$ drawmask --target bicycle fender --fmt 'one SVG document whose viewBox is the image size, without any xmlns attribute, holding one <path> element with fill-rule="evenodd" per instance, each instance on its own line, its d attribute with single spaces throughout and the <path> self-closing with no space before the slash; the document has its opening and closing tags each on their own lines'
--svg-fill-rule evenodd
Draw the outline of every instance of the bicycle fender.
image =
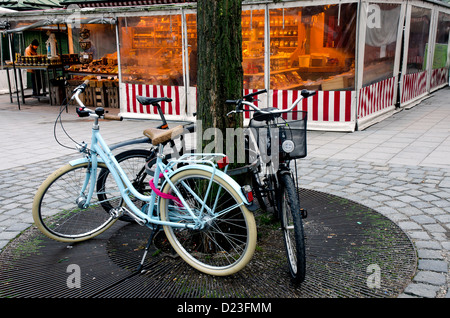
<svg viewBox="0 0 450 318">
<path fill-rule="evenodd" d="M 80 159 L 76 159 L 69 162 L 70 165 L 74 166 L 80 164 L 86 163 L 90 161 L 86 158 L 78 158 Z M 98 163 L 104 163 L 104 161 L 100 158 L 98 158 Z"/>
<path fill-rule="evenodd" d="M 251 206 L 247 199 L 243 193 L 240 185 L 233 179 L 228 175 L 222 171 L 218 169 L 214 170 L 211 166 L 203 165 L 189 164 L 191 165 L 184 166 L 177 169 L 172 173 L 170 174 L 172 175 L 178 172 L 190 169 L 197 169 L 213 173 L 231 185 L 231 186 L 237 193 L 247 207 Z M 163 185 L 161 188 L 165 187 Z"/>
</svg>

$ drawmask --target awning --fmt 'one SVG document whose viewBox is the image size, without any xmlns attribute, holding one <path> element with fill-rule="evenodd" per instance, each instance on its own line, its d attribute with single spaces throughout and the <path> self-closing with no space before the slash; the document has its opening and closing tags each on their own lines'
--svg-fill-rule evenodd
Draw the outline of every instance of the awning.
<svg viewBox="0 0 450 318">
<path fill-rule="evenodd" d="M 9 30 L 5 31 L 8 33 L 15 33 L 22 32 L 28 30 L 46 26 L 62 24 L 80 23 L 81 24 L 116 24 L 116 18 L 101 17 L 83 18 L 74 20 L 73 16 L 66 16 L 68 17 L 63 17 L 51 19 L 47 19 L 36 22 L 29 25 L 24 26 Z M 8 23 L 6 22 L 0 22 L 0 28 L 2 23 Z"/>
<path fill-rule="evenodd" d="M 57 8 L 62 8 L 62 5 L 60 5 L 59 0 L 1 0 L 0 4 L 2 7 L 11 9 L 19 11 L 40 10 L 50 9 Z"/>
</svg>

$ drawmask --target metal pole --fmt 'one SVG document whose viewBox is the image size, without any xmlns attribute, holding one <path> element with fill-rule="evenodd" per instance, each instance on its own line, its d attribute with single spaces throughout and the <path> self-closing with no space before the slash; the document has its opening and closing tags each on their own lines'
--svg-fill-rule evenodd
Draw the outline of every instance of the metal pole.
<svg viewBox="0 0 450 318">
<path fill-rule="evenodd" d="M 20 106 L 19 91 L 18 93 L 19 87 L 17 79 L 17 75 L 15 63 L 15 53 L 13 39 L 13 35 L 11 32 L 8 36 L 12 56 L 11 57 L 13 64 L 14 77 L 15 79 L 16 89 L 17 101 L 19 110 L 21 109 Z"/>
</svg>

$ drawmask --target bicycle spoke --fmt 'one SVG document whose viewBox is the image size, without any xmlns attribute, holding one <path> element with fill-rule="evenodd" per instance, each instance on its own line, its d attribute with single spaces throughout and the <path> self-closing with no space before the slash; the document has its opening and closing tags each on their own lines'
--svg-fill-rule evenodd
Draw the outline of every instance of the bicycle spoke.
<svg viewBox="0 0 450 318">
<path fill-rule="evenodd" d="M 195 230 L 170 228 L 168 234 L 172 238 L 175 249 L 187 256 L 186 260 L 206 270 L 226 270 L 239 264 L 244 259 L 248 261 L 244 256 L 248 255 L 249 233 L 247 216 L 242 212 L 243 202 L 239 201 L 224 187 L 214 179 L 212 185 L 208 184 L 211 179 L 202 175 L 189 175 L 175 181 L 174 185 L 184 197 L 198 220 L 191 217 L 186 217 L 186 212 L 181 208 L 170 209 L 168 215 L 170 221 L 187 222 L 197 223 L 202 225 L 201 229 Z M 172 201 L 168 200 L 168 208 L 175 205 Z M 210 193 L 206 197 L 205 193 L 209 186 Z M 204 212 L 200 213 L 203 206 Z"/>
</svg>

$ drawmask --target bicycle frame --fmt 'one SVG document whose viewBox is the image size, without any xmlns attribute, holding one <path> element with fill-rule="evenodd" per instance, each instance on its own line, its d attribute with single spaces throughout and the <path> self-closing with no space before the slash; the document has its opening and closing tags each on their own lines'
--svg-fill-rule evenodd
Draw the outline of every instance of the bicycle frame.
<svg viewBox="0 0 450 318">
<path fill-rule="evenodd" d="M 170 185 L 174 192 L 190 215 L 195 224 L 185 224 L 160 220 L 158 215 L 154 216 L 153 212 L 157 205 L 157 195 L 153 190 L 150 196 L 144 195 L 138 192 L 133 186 L 108 146 L 99 132 L 98 119 L 98 115 L 90 115 L 96 118 L 92 129 L 91 146 L 90 152 L 86 147 L 80 147 L 80 152 L 87 154 L 86 158 L 73 161 L 69 164 L 75 165 L 85 162 L 91 163 L 91 169 L 87 172 L 85 181 L 83 187 L 80 192 L 80 197 L 85 198 L 84 206 L 88 206 L 93 196 L 94 186 L 89 187 L 89 191 L 86 196 L 85 192 L 89 184 L 94 185 L 96 181 L 99 163 L 103 163 L 110 171 L 118 186 L 121 195 L 131 212 L 144 222 L 147 226 L 156 225 L 168 226 L 176 228 L 202 229 L 206 222 L 201 220 L 201 216 L 205 207 L 204 200 L 196 195 L 195 199 L 201 203 L 202 208 L 198 216 L 196 215 L 189 206 L 170 180 L 170 175 L 175 172 L 171 167 L 180 162 L 194 163 L 198 165 L 190 165 L 189 169 L 195 168 L 211 172 L 212 176 L 206 193 L 205 194 L 205 199 L 208 195 L 213 181 L 214 176 L 218 175 L 230 183 L 242 199 L 242 204 L 249 204 L 246 198 L 242 193 L 240 186 L 223 171 L 216 169 L 212 161 L 205 159 L 205 157 L 226 156 L 221 154 L 188 154 L 170 162 L 166 165 L 163 161 L 163 145 L 159 145 L 154 181 L 156 187 L 162 174 L 164 180 Z M 129 194 L 148 204 L 146 213 L 140 210 L 130 199 Z M 223 211 L 220 215 L 214 213 L 220 192 L 219 190 L 212 209 L 206 208 L 206 212 L 213 217 L 218 217 L 230 209 Z M 200 160 L 189 160 L 185 157 L 194 155 L 200 155 L 204 157 Z M 199 163 L 209 163 L 211 167 Z M 188 186 L 184 184 L 187 190 L 190 190 Z M 183 170 L 182 167 L 176 171 Z"/>
</svg>

